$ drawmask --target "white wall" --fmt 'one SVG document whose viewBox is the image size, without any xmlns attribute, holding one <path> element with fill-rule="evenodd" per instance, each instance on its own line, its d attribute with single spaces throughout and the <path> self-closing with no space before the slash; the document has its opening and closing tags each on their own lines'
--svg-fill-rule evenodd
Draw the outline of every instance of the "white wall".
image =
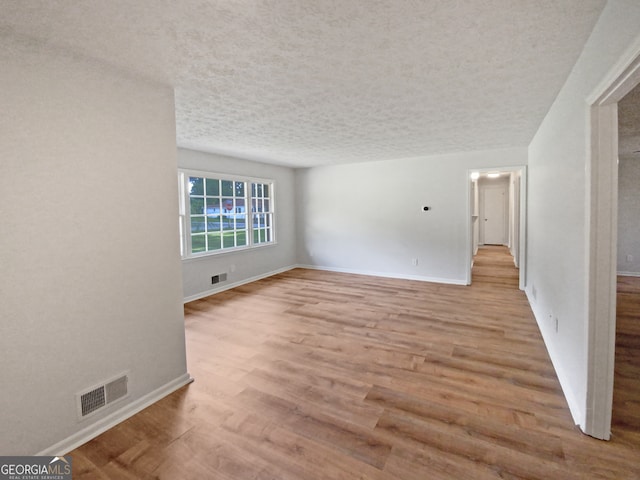
<svg viewBox="0 0 640 480">
<path fill-rule="evenodd" d="M 520 229 L 520 192 L 521 172 L 511 172 L 509 176 L 509 246 L 511 255 L 514 257 L 514 262 L 517 268 L 519 265 L 519 253 L 520 247 L 519 243 Z"/>
<path fill-rule="evenodd" d="M 587 262 L 588 234 L 586 226 L 587 184 L 588 107 L 586 100 L 637 36 L 640 22 L 640 3 L 635 0 L 611 0 L 605 8 L 575 67 L 540 127 L 529 147 L 528 202 L 528 263 L 526 289 L 528 295 L 575 421 L 584 427 L 586 404 L 587 372 L 587 319 L 586 315 L 587 289 Z M 559 328 L 555 331 L 556 316 Z"/>
<path fill-rule="evenodd" d="M 185 300 L 191 300 L 211 294 L 248 281 L 291 268 L 296 262 L 295 213 L 296 208 L 294 191 L 295 185 L 294 170 L 286 167 L 264 164 L 241 159 L 183 149 L 178 149 L 178 163 L 181 168 L 236 175 L 244 175 L 275 180 L 275 232 L 276 244 L 253 249 L 219 254 L 203 257 L 183 260 L 183 291 Z M 211 277 L 220 273 L 227 273 L 227 282 L 211 286 Z"/>
<path fill-rule="evenodd" d="M 113 411 L 113 407 L 80 423 L 76 415 L 76 393 L 128 370 L 130 398 L 113 406 L 123 410 L 157 394 L 157 390 L 187 382 L 178 235 L 176 227 L 177 203 L 174 106 L 172 89 L 144 82 L 93 62 L 25 45 L 3 35 L 0 39 L 0 251 L 0 358 L 0 451 L 4 455 L 38 453 L 53 447 L 60 454 Z"/>
<path fill-rule="evenodd" d="M 462 284 L 466 283 L 468 253 L 470 249 L 468 238 L 469 219 L 468 170 L 486 167 L 525 165 L 527 160 L 526 148 L 473 152 L 398 160 L 313 168 L 297 172 L 299 247 L 298 256 L 300 263 L 317 267 L 355 272 Z M 422 206 L 431 206 L 431 211 L 423 212 Z M 413 258 L 418 259 L 418 265 L 412 265 Z"/>
<path fill-rule="evenodd" d="M 476 255 L 479 247 L 479 226 L 480 220 L 479 213 L 480 215 L 479 204 L 479 195 L 478 178 L 470 181 L 471 196 L 470 200 L 471 204 L 472 224 L 472 243 L 471 247 L 472 253 L 472 257 Z"/>
<path fill-rule="evenodd" d="M 618 258 L 617 265 L 618 273 L 629 275 L 640 276 L 640 158 L 620 158 L 619 163 L 618 217 Z M 632 260 L 627 260 L 628 255 L 632 255 Z"/>
</svg>

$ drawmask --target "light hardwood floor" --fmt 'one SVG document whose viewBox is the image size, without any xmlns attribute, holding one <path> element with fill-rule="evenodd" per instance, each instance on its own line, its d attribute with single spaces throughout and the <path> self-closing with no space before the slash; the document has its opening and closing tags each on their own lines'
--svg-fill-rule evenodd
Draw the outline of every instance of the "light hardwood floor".
<svg viewBox="0 0 640 480">
<path fill-rule="evenodd" d="M 474 267 L 472 287 L 454 286 L 297 269 L 185 305 L 188 365 L 196 381 L 72 452 L 75 478 L 111 479 L 402 479 L 640 479 L 640 440 L 638 436 L 638 344 L 637 309 L 630 314 L 628 334 L 621 335 L 621 342 L 630 346 L 628 366 L 619 369 L 613 441 L 604 442 L 585 436 L 574 426 L 526 298 L 517 288 L 517 272 L 504 247 L 481 248 Z"/>
<path fill-rule="evenodd" d="M 612 432 L 618 441 L 627 443 L 631 446 L 640 449 L 640 277 L 618 277 L 615 374 L 614 383 L 614 397 L 612 423 Z M 640 450 L 638 450 L 638 469 L 640 472 Z"/>
</svg>

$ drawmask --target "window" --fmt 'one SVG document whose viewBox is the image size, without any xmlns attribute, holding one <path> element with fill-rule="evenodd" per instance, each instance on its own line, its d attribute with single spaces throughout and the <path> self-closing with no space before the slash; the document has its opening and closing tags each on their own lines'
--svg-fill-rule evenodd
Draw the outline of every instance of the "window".
<svg viewBox="0 0 640 480">
<path fill-rule="evenodd" d="M 272 242 L 272 223 L 273 225 L 272 217 L 273 215 L 270 198 L 270 185 L 266 183 L 251 183 L 251 200 L 253 216 L 253 242 L 256 244 Z"/>
<path fill-rule="evenodd" d="M 181 249 L 183 257 L 187 257 L 210 253 L 217 253 L 234 249 L 249 248 L 274 242 L 273 217 L 273 182 L 261 179 L 238 178 L 225 175 L 205 174 L 198 172 L 179 172 L 180 192 L 180 215 Z"/>
</svg>

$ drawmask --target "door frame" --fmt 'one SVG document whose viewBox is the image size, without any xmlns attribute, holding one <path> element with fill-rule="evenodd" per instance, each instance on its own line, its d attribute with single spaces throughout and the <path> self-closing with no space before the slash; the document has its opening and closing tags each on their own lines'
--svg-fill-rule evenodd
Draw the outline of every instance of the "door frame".
<svg viewBox="0 0 640 480">
<path fill-rule="evenodd" d="M 517 262 L 519 270 L 519 289 L 524 290 L 526 286 L 527 258 L 526 244 L 527 222 L 527 165 L 517 165 L 515 166 L 493 167 L 487 167 L 471 168 L 466 171 L 467 198 L 466 221 L 467 228 L 466 237 L 466 263 L 467 267 L 465 280 L 467 285 L 471 284 L 472 275 L 473 249 L 473 234 L 472 185 L 471 174 L 474 172 L 484 173 L 497 171 L 508 173 L 519 173 L 520 180 L 519 191 L 519 249 Z"/>
<path fill-rule="evenodd" d="M 586 100 L 588 107 L 587 183 L 586 216 L 588 249 L 586 261 L 588 274 L 586 283 L 587 341 L 587 382 L 585 422 L 583 429 L 584 433 L 605 440 L 610 439 L 613 402 L 616 329 L 617 235 L 618 181 L 618 102 L 640 83 L 640 36 L 607 74 L 601 83 Z"/>
</svg>

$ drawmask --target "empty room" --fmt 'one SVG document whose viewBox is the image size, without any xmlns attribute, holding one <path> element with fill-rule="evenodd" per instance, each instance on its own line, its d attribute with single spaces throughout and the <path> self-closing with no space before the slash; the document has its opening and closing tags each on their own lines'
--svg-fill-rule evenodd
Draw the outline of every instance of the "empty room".
<svg viewBox="0 0 640 480">
<path fill-rule="evenodd" d="M 640 479 L 640 338 L 637 164 L 640 160 L 640 3 L 635 0 L 329 1 L 288 0 L 72 1 L 0 0 L 0 268 L 0 351 L 0 473 L 39 457 L 67 467 L 76 479 L 493 479 Z"/>
</svg>

